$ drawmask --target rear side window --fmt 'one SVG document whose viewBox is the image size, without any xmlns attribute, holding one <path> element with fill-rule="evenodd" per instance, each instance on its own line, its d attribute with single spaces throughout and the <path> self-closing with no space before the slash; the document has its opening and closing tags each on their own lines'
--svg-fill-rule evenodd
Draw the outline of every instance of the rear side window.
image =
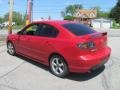
<svg viewBox="0 0 120 90">
<path fill-rule="evenodd" d="M 64 29 L 65 28 L 74 34 L 78 36 L 80 36 L 90 34 L 97 32 L 88 27 L 84 25 L 76 23 L 69 23 L 67 24 L 63 24 Z"/>
<path fill-rule="evenodd" d="M 44 24 L 40 26 L 42 27 L 39 29 L 39 34 L 40 36 L 49 37 L 57 37 L 58 33 L 58 30 L 52 26 Z"/>
</svg>

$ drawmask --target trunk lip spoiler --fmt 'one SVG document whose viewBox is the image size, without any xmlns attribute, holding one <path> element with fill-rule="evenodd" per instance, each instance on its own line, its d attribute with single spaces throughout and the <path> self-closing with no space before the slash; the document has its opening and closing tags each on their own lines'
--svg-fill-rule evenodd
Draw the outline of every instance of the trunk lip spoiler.
<svg viewBox="0 0 120 90">
<path fill-rule="evenodd" d="M 106 36 L 107 34 L 107 32 L 100 32 L 96 33 L 90 36 L 92 37 L 89 38 L 95 38 L 103 36 Z"/>
</svg>

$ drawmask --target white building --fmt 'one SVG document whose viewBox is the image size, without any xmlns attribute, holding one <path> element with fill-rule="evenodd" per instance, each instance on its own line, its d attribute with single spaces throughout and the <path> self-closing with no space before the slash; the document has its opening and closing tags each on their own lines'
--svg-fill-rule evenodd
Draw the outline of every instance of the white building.
<svg viewBox="0 0 120 90">
<path fill-rule="evenodd" d="M 40 19 L 32 20 L 35 21 L 46 21 L 51 20 L 51 16 L 47 17 L 49 18 L 45 18 L 41 17 Z"/>
<path fill-rule="evenodd" d="M 110 29 L 108 28 L 112 27 L 113 22 L 111 21 L 113 20 L 106 19 L 100 18 L 102 19 L 93 19 L 91 23 L 91 24 L 93 27 L 94 28 L 101 28 Z"/>
<path fill-rule="evenodd" d="M 5 27 L 9 25 L 9 24 L 8 20 L 7 22 L 2 23 Z M 15 22 L 12 22 L 12 25 L 15 25 Z"/>
</svg>

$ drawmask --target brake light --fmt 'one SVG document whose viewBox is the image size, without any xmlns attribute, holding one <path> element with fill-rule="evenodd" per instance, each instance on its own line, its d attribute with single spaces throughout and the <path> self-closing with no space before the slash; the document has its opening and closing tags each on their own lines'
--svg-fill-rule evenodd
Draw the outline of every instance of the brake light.
<svg viewBox="0 0 120 90">
<path fill-rule="evenodd" d="M 107 35 L 107 32 L 103 32 L 102 35 L 103 36 Z"/>
<path fill-rule="evenodd" d="M 82 49 L 91 49 L 95 47 L 95 46 L 94 42 L 87 42 L 79 44 L 77 46 Z"/>
</svg>

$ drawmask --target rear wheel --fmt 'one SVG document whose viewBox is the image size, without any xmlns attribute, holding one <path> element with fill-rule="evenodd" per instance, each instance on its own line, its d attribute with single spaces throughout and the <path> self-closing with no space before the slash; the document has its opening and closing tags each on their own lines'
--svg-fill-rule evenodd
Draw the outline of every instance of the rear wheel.
<svg viewBox="0 0 120 90">
<path fill-rule="evenodd" d="M 62 59 L 62 57 L 58 55 L 53 55 L 55 56 L 52 56 L 50 60 L 50 64 L 51 72 L 55 75 L 62 78 L 66 76 L 68 73 L 68 67 L 64 59 L 63 57 Z"/>
<path fill-rule="evenodd" d="M 12 42 L 8 42 L 7 45 L 7 51 L 10 55 L 14 56 L 15 54 L 15 50 L 14 46 Z"/>
</svg>

